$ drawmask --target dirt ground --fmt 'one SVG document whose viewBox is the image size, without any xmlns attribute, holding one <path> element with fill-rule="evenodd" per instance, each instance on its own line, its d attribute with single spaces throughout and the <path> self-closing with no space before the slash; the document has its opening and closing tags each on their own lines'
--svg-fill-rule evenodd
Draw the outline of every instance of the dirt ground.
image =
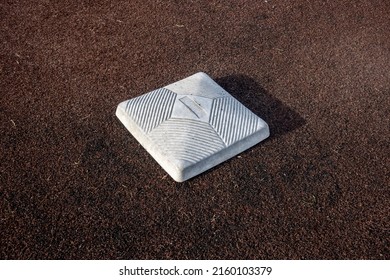
<svg viewBox="0 0 390 280">
<path fill-rule="evenodd" d="M 240 0 L 146 1 L 142 0 L 82 1 L 5 1 L 0 2 L 0 229 L 0 259 L 390 259 L 390 168 L 389 154 L 390 122 L 390 2 L 385 0 L 339 1 L 249 1 Z M 270 125 L 271 137 L 236 157 L 184 183 L 175 183 L 130 134 L 115 116 L 115 108 L 121 102 L 201 71 L 205 72 Z"/>
</svg>

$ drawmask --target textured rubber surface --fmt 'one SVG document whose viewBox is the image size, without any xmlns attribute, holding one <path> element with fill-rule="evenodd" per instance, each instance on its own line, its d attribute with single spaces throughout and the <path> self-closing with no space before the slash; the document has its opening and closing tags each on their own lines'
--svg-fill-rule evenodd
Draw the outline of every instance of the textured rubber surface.
<svg viewBox="0 0 390 280">
<path fill-rule="evenodd" d="M 269 130 L 268 125 L 219 86 L 205 73 L 200 72 L 166 87 L 161 88 L 119 104 L 116 113 L 118 117 L 126 127 L 154 158 L 171 176 L 175 181 L 182 182 L 203 172 L 255 145 L 269 136 Z M 180 95 L 168 88 L 179 91 Z"/>
<path fill-rule="evenodd" d="M 38 1 L 0 1 L 0 259 L 328 259 L 390 259 L 389 220 L 390 140 L 390 1 L 380 0 L 336 1 L 322 0 L 275 1 L 231 0 L 156 1 L 152 0 Z M 120 101 L 135 97 L 200 71 L 208 73 L 218 84 L 269 125 L 271 138 L 185 183 L 175 183 L 122 125 L 114 113 Z M 180 88 L 169 87 L 173 91 L 184 95 Z"/>
</svg>

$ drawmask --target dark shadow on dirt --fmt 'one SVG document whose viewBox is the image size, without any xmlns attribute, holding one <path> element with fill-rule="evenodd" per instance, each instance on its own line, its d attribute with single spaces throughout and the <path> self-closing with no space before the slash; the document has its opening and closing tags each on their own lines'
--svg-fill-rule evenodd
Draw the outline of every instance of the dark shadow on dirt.
<svg viewBox="0 0 390 280">
<path fill-rule="evenodd" d="M 279 137 L 296 129 L 304 125 L 306 122 L 299 114 L 276 98 L 272 96 L 261 86 L 253 79 L 245 75 L 233 75 L 214 79 L 217 83 L 248 108 L 254 113 L 260 117 L 268 123 L 270 130 L 270 139 Z"/>
</svg>

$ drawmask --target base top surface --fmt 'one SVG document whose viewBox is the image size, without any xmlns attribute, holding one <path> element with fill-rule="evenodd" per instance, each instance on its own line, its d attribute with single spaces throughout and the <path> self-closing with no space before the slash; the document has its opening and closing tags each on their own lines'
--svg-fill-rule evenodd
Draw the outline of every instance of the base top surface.
<svg viewBox="0 0 390 280">
<path fill-rule="evenodd" d="M 205 171 L 265 139 L 269 136 L 269 129 L 267 124 L 234 98 L 207 75 L 201 72 L 184 79 L 140 96 L 120 103 L 117 109 L 117 116 L 132 134 L 167 172 L 177 181 L 184 181 Z"/>
</svg>

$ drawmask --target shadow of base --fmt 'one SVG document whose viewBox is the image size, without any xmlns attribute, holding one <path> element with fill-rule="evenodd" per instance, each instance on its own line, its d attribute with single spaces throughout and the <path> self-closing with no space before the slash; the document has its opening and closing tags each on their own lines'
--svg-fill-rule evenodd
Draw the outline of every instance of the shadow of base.
<svg viewBox="0 0 390 280">
<path fill-rule="evenodd" d="M 216 82 L 250 110 L 268 123 L 270 130 L 270 139 L 279 137 L 296 129 L 304 125 L 306 122 L 299 114 L 276 98 L 272 96 L 253 79 L 245 75 L 233 75 L 215 79 Z"/>
</svg>

